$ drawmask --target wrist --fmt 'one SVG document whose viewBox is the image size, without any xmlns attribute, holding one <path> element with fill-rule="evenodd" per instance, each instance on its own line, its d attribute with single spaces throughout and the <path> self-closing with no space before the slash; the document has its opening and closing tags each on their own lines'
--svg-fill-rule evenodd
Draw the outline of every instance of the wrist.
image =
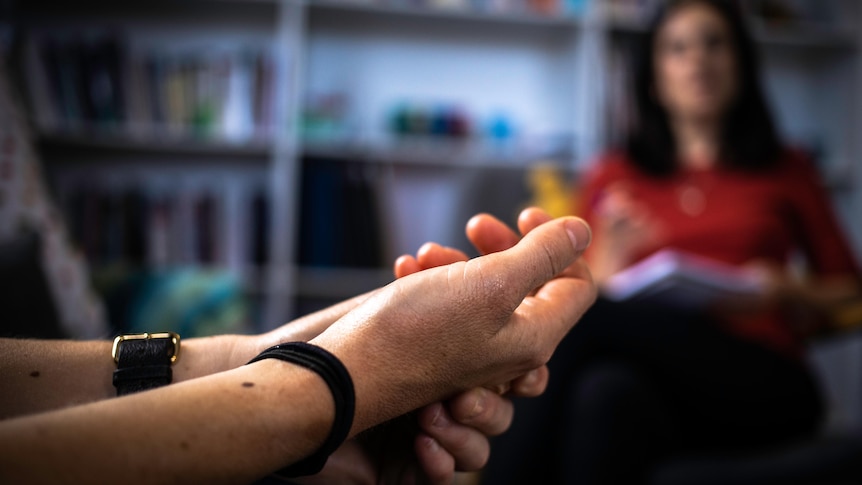
<svg viewBox="0 0 862 485">
<path fill-rule="evenodd" d="M 319 346 L 334 355 L 345 367 L 351 377 L 354 386 L 355 404 L 353 426 L 348 436 L 352 437 L 378 423 L 371 415 L 371 411 L 378 410 L 384 406 L 386 393 L 378 386 L 374 385 L 376 374 L 373 363 L 359 353 L 353 345 L 357 339 L 353 339 L 348 343 L 345 339 L 329 338 L 325 333 L 307 342 L 313 345 Z M 373 399 L 376 396 L 378 407 L 372 406 L 369 399 Z"/>
<path fill-rule="evenodd" d="M 222 335 L 216 336 L 189 339 L 183 341 L 182 353 L 175 365 L 174 372 L 174 382 L 179 382 L 227 371 L 242 366 L 263 349 L 258 347 L 257 337 L 241 335 Z"/>
<path fill-rule="evenodd" d="M 308 342 L 325 349 L 337 357 L 347 369 L 353 381 L 355 396 L 355 413 L 350 436 L 354 436 L 359 433 L 441 398 L 432 391 L 423 372 L 412 366 L 405 366 L 392 350 L 380 345 L 377 339 L 362 339 L 357 332 L 352 333 L 351 338 L 345 338 L 333 332 L 326 332 Z"/>
<path fill-rule="evenodd" d="M 767 280 L 765 293 L 768 300 L 781 305 L 797 305 L 801 304 L 806 305 L 810 302 L 804 287 L 801 283 L 783 275 L 771 275 Z"/>
</svg>

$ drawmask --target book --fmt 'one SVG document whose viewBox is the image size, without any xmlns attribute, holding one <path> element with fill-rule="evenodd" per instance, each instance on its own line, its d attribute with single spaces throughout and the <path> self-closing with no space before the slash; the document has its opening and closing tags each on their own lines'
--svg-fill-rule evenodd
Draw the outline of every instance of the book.
<svg viewBox="0 0 862 485">
<path fill-rule="evenodd" d="M 604 294 L 609 299 L 617 301 L 646 301 L 657 304 L 692 310 L 701 309 L 727 298 L 758 295 L 763 289 L 764 283 L 758 275 L 734 266 L 687 253 L 671 250 L 662 250 L 613 275 L 605 285 Z"/>
<path fill-rule="evenodd" d="M 36 31 L 26 36 L 21 67 L 27 78 L 27 91 L 30 109 L 42 132 L 83 132 L 104 133 L 127 132 L 133 135 L 148 135 L 158 142 L 164 135 L 222 140 L 239 143 L 268 139 L 275 133 L 273 108 L 277 66 L 281 63 L 265 45 L 246 45 L 233 48 L 198 47 L 170 49 L 144 44 L 134 46 L 124 35 L 94 31 L 63 33 Z"/>
<path fill-rule="evenodd" d="M 355 163 L 308 157 L 303 162 L 299 244 L 297 258 L 300 265 L 318 267 L 380 268 L 386 265 L 383 253 L 383 233 L 378 196 L 368 173 L 369 167 L 359 166 Z"/>
</svg>

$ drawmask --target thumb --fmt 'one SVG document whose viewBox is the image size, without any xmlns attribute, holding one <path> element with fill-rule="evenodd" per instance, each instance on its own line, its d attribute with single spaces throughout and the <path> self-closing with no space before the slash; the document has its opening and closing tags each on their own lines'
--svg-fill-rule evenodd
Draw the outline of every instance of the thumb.
<svg viewBox="0 0 862 485">
<path fill-rule="evenodd" d="M 591 230 L 585 221 L 576 217 L 566 217 L 553 220 L 539 226 L 531 231 L 515 246 L 507 250 L 487 256 L 496 259 L 495 266 L 501 268 L 500 278 L 507 283 L 511 290 L 519 294 L 518 301 L 530 292 L 556 276 L 573 263 L 583 252 L 591 241 Z"/>
</svg>

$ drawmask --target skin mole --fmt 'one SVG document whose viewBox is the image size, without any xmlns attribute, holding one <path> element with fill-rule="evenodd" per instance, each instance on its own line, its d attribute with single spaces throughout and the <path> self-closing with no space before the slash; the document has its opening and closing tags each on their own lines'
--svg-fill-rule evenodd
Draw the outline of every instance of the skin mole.
<svg viewBox="0 0 862 485">
<path fill-rule="evenodd" d="M 29 375 L 32 377 L 36 378 L 40 376 L 40 372 L 37 370 L 33 370 Z"/>
<path fill-rule="evenodd" d="M 242 386 L 247 388 L 255 386 L 253 382 L 244 382 L 243 381 Z"/>
</svg>

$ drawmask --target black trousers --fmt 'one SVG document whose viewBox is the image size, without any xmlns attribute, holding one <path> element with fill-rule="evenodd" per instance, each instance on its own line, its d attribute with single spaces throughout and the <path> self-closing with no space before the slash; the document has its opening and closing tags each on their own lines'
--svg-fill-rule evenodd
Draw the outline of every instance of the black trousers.
<svg viewBox="0 0 862 485">
<path fill-rule="evenodd" d="M 653 466 L 670 457 L 693 452 L 728 451 L 762 448 L 815 433 L 823 413 L 819 390 L 803 363 L 729 335 L 704 316 L 642 305 L 613 303 L 599 300 L 563 341 L 549 363 L 551 374 L 548 390 L 539 398 L 516 400 L 513 428 L 493 441 L 490 461 L 482 477 L 486 484 L 558 483 L 595 484 L 638 484 L 645 480 Z"/>
</svg>

